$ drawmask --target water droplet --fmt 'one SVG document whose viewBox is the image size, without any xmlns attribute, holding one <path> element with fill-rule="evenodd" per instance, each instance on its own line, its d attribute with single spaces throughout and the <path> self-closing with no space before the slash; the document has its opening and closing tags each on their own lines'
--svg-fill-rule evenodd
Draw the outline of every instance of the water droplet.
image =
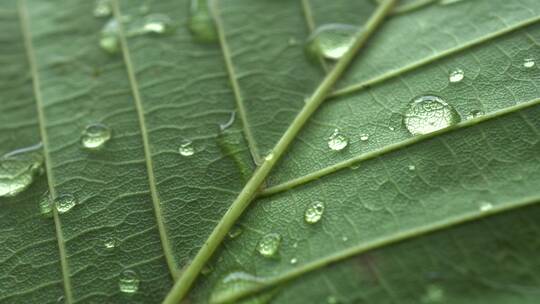
<svg viewBox="0 0 540 304">
<path fill-rule="evenodd" d="M 279 249 L 281 242 L 281 237 L 279 234 L 275 233 L 269 233 L 262 237 L 258 244 L 257 245 L 257 250 L 262 256 L 267 257 L 271 257 L 275 256 Z"/>
<path fill-rule="evenodd" d="M 348 144 L 348 140 L 338 129 L 334 129 L 333 133 L 332 134 L 328 139 L 328 143 L 327 143 L 329 148 L 335 151 L 340 151 L 344 149 Z"/>
<path fill-rule="evenodd" d="M 443 303 L 444 301 L 444 291 L 440 286 L 431 284 L 427 286 L 425 292 L 422 297 L 421 300 L 422 303 Z"/>
<path fill-rule="evenodd" d="M 134 293 L 138 290 L 139 284 L 140 282 L 137 275 L 135 271 L 129 270 L 124 270 L 121 274 L 119 280 L 119 290 L 124 293 L 130 293 L 128 294 Z"/>
<path fill-rule="evenodd" d="M 62 214 L 67 212 L 73 208 L 77 203 L 77 202 L 74 196 L 70 194 L 65 194 L 57 197 L 54 202 L 55 208 L 57 209 L 58 213 Z"/>
<path fill-rule="evenodd" d="M 115 54 L 120 50 L 119 35 L 119 28 L 118 23 L 116 19 L 112 18 L 105 24 L 101 31 L 101 35 L 99 43 L 100 47 L 105 51 L 110 54 Z"/>
<path fill-rule="evenodd" d="M 293 248 L 297 248 L 298 246 L 298 242 L 294 242 L 292 246 Z"/>
<path fill-rule="evenodd" d="M 263 158 L 267 161 L 269 161 L 273 159 L 274 155 L 271 151 L 270 153 L 269 153 Z"/>
<path fill-rule="evenodd" d="M 39 148 L 32 147 L 20 149 L 10 152 L 1 157 L 0 158 L 0 197 L 12 197 L 26 190 L 32 183 L 37 175 L 41 174 L 43 171 L 43 157 L 40 150 L 36 151 L 37 149 L 41 149 L 41 145 Z M 30 153 L 25 153 L 29 151 L 34 151 Z"/>
<path fill-rule="evenodd" d="M 229 232 L 228 233 L 229 238 L 233 239 L 237 237 L 242 234 L 243 230 L 240 226 L 233 226 Z"/>
<path fill-rule="evenodd" d="M 463 70 L 459 69 L 457 69 L 453 71 L 449 74 L 449 80 L 451 83 L 455 83 L 459 82 L 464 79 L 464 74 Z"/>
<path fill-rule="evenodd" d="M 480 211 L 485 212 L 490 210 L 493 209 L 493 205 L 489 202 L 481 202 L 479 205 L 479 207 Z"/>
<path fill-rule="evenodd" d="M 288 41 L 288 45 L 291 46 L 299 45 L 298 44 L 298 40 L 297 42 L 296 38 L 292 37 L 290 37 Z"/>
<path fill-rule="evenodd" d="M 325 208 L 325 204 L 319 201 L 315 201 L 310 204 L 306 209 L 304 215 L 304 219 L 306 223 L 310 224 L 314 224 L 318 222 L 319 222 L 323 215 Z"/>
<path fill-rule="evenodd" d="M 416 169 L 415 165 L 408 165 L 408 170 L 410 171 L 414 171 Z"/>
<path fill-rule="evenodd" d="M 342 239 L 343 242 L 347 242 L 348 241 L 348 237 L 347 236 L 343 236 Z"/>
<path fill-rule="evenodd" d="M 236 111 L 231 111 L 231 113 L 229 119 L 224 124 L 220 124 L 220 130 L 223 131 L 232 126 L 235 120 L 236 115 Z"/>
<path fill-rule="evenodd" d="M 390 126 L 387 128 L 391 131 L 394 131 L 396 129 L 394 127 Z"/>
<path fill-rule="evenodd" d="M 308 53 L 316 58 L 321 57 L 333 60 L 339 59 L 347 52 L 354 42 L 354 36 L 359 28 L 355 26 L 344 24 L 327 24 L 319 27 L 310 35 L 307 41 L 306 48 Z"/>
<path fill-rule="evenodd" d="M 161 14 L 152 14 L 145 17 L 141 30 L 140 34 L 146 33 L 163 34 L 171 32 L 173 29 L 173 25 L 172 20 L 168 16 Z"/>
<path fill-rule="evenodd" d="M 367 141 L 369 138 L 369 134 L 364 134 L 366 133 L 360 135 L 360 140 L 363 141 Z"/>
<path fill-rule="evenodd" d="M 230 297 L 244 290 L 256 287 L 264 283 L 264 279 L 255 276 L 244 272 L 232 272 L 223 277 L 212 290 L 209 303 L 231 303 L 227 301 Z M 260 293 L 253 297 L 248 298 L 242 301 L 234 302 L 235 303 L 239 303 L 261 304 L 268 303 L 274 295 L 274 290 Z"/>
<path fill-rule="evenodd" d="M 192 141 L 188 140 L 183 140 L 179 148 L 179 153 L 183 156 L 192 156 L 195 152 L 195 150 L 193 146 Z"/>
<path fill-rule="evenodd" d="M 192 33 L 195 39 L 201 42 L 216 42 L 218 39 L 218 35 L 213 17 L 212 16 L 210 8 L 210 4 L 208 0 L 191 0 L 190 11 L 190 15 L 188 23 L 188 28 Z"/>
<path fill-rule="evenodd" d="M 404 124 L 411 134 L 416 135 L 427 134 L 453 125 L 461 121 L 461 118 L 455 109 L 439 97 L 431 95 L 427 95 L 414 98 L 409 105 L 404 116 Z"/>
<path fill-rule="evenodd" d="M 94 123 L 96 124 L 91 124 L 86 127 L 82 133 L 81 138 L 81 143 L 84 148 L 92 150 L 98 150 L 102 148 L 112 136 L 112 132 L 106 125 L 98 123 Z"/>
<path fill-rule="evenodd" d="M 484 115 L 484 112 L 480 110 L 473 110 L 470 112 L 469 113 L 466 118 L 469 119 L 471 119 L 479 117 Z"/>
<path fill-rule="evenodd" d="M 107 249 L 114 249 L 118 244 L 118 242 L 116 238 L 112 237 L 107 237 L 104 242 L 104 247 Z"/>
<path fill-rule="evenodd" d="M 295 265 L 293 264 L 297 264 L 298 261 L 297 258 L 291 258 L 290 263 L 290 264 Z"/>
<path fill-rule="evenodd" d="M 327 303 L 330 304 L 336 304 L 338 303 L 338 299 L 334 296 L 328 296 L 327 299 Z"/>
<path fill-rule="evenodd" d="M 98 18 L 110 16 L 112 13 L 112 8 L 110 0 L 96 0 L 96 2 L 94 8 L 93 15 Z"/>
<path fill-rule="evenodd" d="M 525 58 L 523 62 L 523 66 L 526 68 L 531 68 L 535 66 L 535 62 L 533 58 Z"/>
<path fill-rule="evenodd" d="M 356 163 L 358 164 L 353 165 L 352 164 L 350 168 L 351 170 L 355 170 L 359 168 L 360 168 L 360 164 Z"/>
<path fill-rule="evenodd" d="M 40 199 L 39 203 L 39 207 L 40 213 L 41 215 L 48 218 L 52 217 L 52 212 L 53 204 L 48 191 L 44 193 Z"/>
</svg>

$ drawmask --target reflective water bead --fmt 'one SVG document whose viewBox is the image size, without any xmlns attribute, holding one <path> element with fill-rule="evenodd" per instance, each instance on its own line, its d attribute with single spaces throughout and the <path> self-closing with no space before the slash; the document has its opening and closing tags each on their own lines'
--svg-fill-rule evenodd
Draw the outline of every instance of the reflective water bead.
<svg viewBox="0 0 540 304">
<path fill-rule="evenodd" d="M 340 129 L 334 129 L 333 133 L 329 136 L 328 141 L 327 143 L 329 148 L 335 151 L 340 151 L 344 149 L 348 144 L 348 139 L 338 130 Z"/>
<path fill-rule="evenodd" d="M 455 109 L 441 98 L 433 95 L 426 95 L 414 98 L 410 103 L 405 113 L 403 120 L 404 124 L 411 134 L 416 135 L 427 134 L 450 126 L 456 124 L 461 121 L 461 118 Z"/>
<path fill-rule="evenodd" d="M 308 38 L 306 45 L 306 51 L 312 56 L 335 60 L 340 59 L 350 48 L 354 42 L 354 35 L 360 29 L 356 26 L 344 24 L 326 24 L 317 28 Z"/>
<path fill-rule="evenodd" d="M 94 123 L 96 124 L 91 124 L 86 127 L 83 131 L 81 137 L 81 143 L 84 148 L 91 150 L 98 150 L 102 148 L 110 139 L 112 135 L 110 128 L 103 124 L 99 123 Z"/>
</svg>

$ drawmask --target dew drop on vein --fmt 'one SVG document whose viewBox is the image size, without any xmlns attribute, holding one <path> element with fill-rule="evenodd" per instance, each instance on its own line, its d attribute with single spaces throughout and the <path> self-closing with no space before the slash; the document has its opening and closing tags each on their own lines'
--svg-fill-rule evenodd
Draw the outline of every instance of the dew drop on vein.
<svg viewBox="0 0 540 304">
<path fill-rule="evenodd" d="M 330 149 L 336 151 L 340 151 L 347 147 L 348 143 L 348 140 L 346 136 L 341 133 L 339 129 L 334 129 L 333 133 L 329 136 L 327 144 Z"/>
<path fill-rule="evenodd" d="M 281 237 L 279 234 L 275 233 L 271 233 L 264 235 L 259 241 L 257 245 L 257 250 L 259 254 L 265 257 L 271 257 L 275 256 L 278 252 L 281 244 Z"/>
<path fill-rule="evenodd" d="M 138 290 L 140 281 L 136 272 L 132 270 L 125 270 L 120 274 L 119 283 L 119 290 L 124 293 L 130 294 L 134 293 Z"/>
<path fill-rule="evenodd" d="M 104 147 L 105 144 L 111 139 L 112 133 L 110 128 L 103 124 L 99 123 L 95 123 L 87 126 L 83 131 L 81 135 L 81 143 L 84 148 L 91 150 L 98 150 Z"/>
<path fill-rule="evenodd" d="M 491 210 L 492 208 L 493 210 L 493 204 L 489 202 L 480 202 L 479 205 L 479 210 L 482 212 L 486 212 Z"/>
<path fill-rule="evenodd" d="M 218 35 L 214 19 L 211 12 L 210 5 L 211 5 L 209 0 L 191 0 L 189 16 L 188 27 L 192 34 L 195 39 L 200 42 L 218 42 Z"/>
<path fill-rule="evenodd" d="M 433 95 L 425 95 L 414 98 L 409 104 L 403 119 L 404 124 L 408 130 L 413 135 L 419 135 L 426 134 L 451 126 L 460 122 L 461 118 L 455 109 L 441 98 Z"/>
<path fill-rule="evenodd" d="M 354 35 L 359 29 L 359 27 L 346 24 L 326 24 L 316 28 L 308 38 L 306 44 L 306 51 L 311 57 L 318 58 L 320 57 L 333 60 L 338 60 L 349 50 L 354 42 Z"/>
<path fill-rule="evenodd" d="M 306 209 L 304 215 L 304 219 L 306 223 L 310 224 L 314 224 L 320 221 L 324 213 L 325 207 L 324 203 L 319 201 L 315 201 L 310 204 Z"/>
</svg>

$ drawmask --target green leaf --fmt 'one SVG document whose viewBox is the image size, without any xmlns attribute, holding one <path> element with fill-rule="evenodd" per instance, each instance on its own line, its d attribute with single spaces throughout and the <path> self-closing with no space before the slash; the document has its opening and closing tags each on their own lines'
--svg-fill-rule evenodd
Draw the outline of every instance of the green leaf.
<svg viewBox="0 0 540 304">
<path fill-rule="evenodd" d="M 112 16 L 96 18 L 94 1 L 22 0 L 0 2 L 0 61 L 3 67 L 0 71 L 0 155 L 42 143 L 46 170 L 22 193 L 10 198 L 0 197 L 0 303 L 155 303 L 180 294 L 172 282 L 195 278 L 216 246 L 220 245 L 187 297 L 190 303 L 226 302 L 254 296 L 251 302 L 296 303 L 535 303 L 538 298 L 538 210 L 540 173 L 539 149 L 540 103 L 540 3 L 536 0 L 479 0 L 445 1 L 401 0 L 404 10 L 385 19 L 375 0 L 304 0 L 300 1 L 226 0 L 211 2 L 219 39 L 215 43 L 193 37 L 190 14 L 194 4 L 187 0 L 112 0 L 111 13 L 121 20 L 117 53 L 101 49 L 102 28 Z M 371 35 L 350 66 L 342 59 L 337 67 L 346 71 L 322 105 L 317 106 L 342 71 L 333 70 L 335 64 L 305 55 L 304 41 L 317 26 L 330 23 L 363 25 L 367 32 L 357 36 L 357 48 Z M 461 123 L 426 135 L 412 137 L 402 122 L 408 104 L 417 96 L 438 95 L 461 115 Z M 101 123 L 112 129 L 112 137 L 100 150 L 88 150 L 81 146 L 81 134 L 87 125 Z M 151 14 L 168 15 L 173 30 L 164 34 L 142 34 L 132 30 Z M 54 211 L 52 217 L 40 213 L 40 202 L 72 194 L 77 204 L 66 213 Z M 281 235 L 277 253 L 268 259 L 257 252 L 258 242 L 269 232 Z M 325 203 L 321 219 L 313 224 L 305 223 L 304 212 L 315 200 Z M 254 280 L 224 291 L 222 279 L 237 271 Z M 346 148 L 338 152 L 328 148 L 328 137 L 337 129 L 349 140 Z M 219 242 L 228 231 L 214 228 L 234 225 L 243 232 Z M 450 83 L 449 75 L 458 69 L 463 71 L 463 80 Z M 125 271 L 134 271 L 136 280 L 127 280 Z M 532 67 L 523 66 L 526 59 L 537 61 Z M 306 124 L 298 123 L 298 117 L 309 118 Z M 238 223 L 234 221 L 250 203 Z M 274 159 L 264 160 L 272 150 Z"/>
</svg>

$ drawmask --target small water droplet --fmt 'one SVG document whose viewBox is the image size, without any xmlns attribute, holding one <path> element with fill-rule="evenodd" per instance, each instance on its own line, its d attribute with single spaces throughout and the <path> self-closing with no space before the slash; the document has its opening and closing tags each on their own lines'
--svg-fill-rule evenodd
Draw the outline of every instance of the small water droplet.
<svg viewBox="0 0 540 304">
<path fill-rule="evenodd" d="M 363 133 L 365 134 L 361 134 L 360 136 L 360 140 L 363 141 L 367 141 L 369 138 L 369 134 Z"/>
<path fill-rule="evenodd" d="M 106 125 L 98 123 L 94 123 L 96 124 L 91 124 L 86 127 L 83 131 L 81 137 L 81 143 L 84 148 L 91 150 L 98 150 L 102 148 L 110 139 L 112 135 L 111 131 Z"/>
<path fill-rule="evenodd" d="M 441 97 L 430 95 L 415 97 L 410 103 L 405 113 L 403 120 L 404 124 L 412 135 L 417 135 L 426 134 L 454 125 L 461 121 L 461 118 L 455 109 L 444 101 Z"/>
<path fill-rule="evenodd" d="M 93 13 L 94 16 L 99 18 L 104 17 L 110 16 L 112 13 L 112 8 L 110 0 L 96 0 Z"/>
<path fill-rule="evenodd" d="M 414 171 L 416 169 L 415 165 L 408 165 L 408 170 L 410 171 Z"/>
<path fill-rule="evenodd" d="M 52 212 L 53 208 L 53 203 L 50 197 L 50 195 L 48 191 L 44 193 L 40 199 L 39 203 L 39 207 L 40 213 L 43 217 L 49 218 L 53 216 Z"/>
<path fill-rule="evenodd" d="M 118 244 L 118 242 L 116 238 L 112 237 L 107 237 L 104 241 L 104 247 L 107 249 L 114 249 Z"/>
<path fill-rule="evenodd" d="M 121 274 L 119 280 L 119 290 L 124 293 L 128 293 L 130 294 L 134 293 L 138 290 L 139 284 L 140 282 L 136 272 L 132 270 L 124 270 Z"/>
<path fill-rule="evenodd" d="M 525 58 L 523 62 L 523 66 L 526 68 L 531 68 L 535 66 L 535 62 L 533 58 Z"/>
<path fill-rule="evenodd" d="M 342 239 L 343 242 L 347 242 L 348 241 L 348 237 L 347 236 L 343 236 Z"/>
<path fill-rule="evenodd" d="M 464 74 L 463 70 L 459 69 L 457 69 L 453 71 L 449 74 L 449 80 L 451 83 L 455 83 L 459 82 L 464 79 Z"/>
<path fill-rule="evenodd" d="M 212 14 L 210 8 L 210 4 L 208 0 L 191 0 L 190 9 L 190 14 L 188 23 L 188 27 L 195 39 L 201 42 L 216 42 L 218 39 L 218 34 Z"/>
<path fill-rule="evenodd" d="M 116 54 L 120 50 L 119 35 L 119 26 L 117 20 L 112 17 L 103 27 L 101 31 L 101 35 L 99 43 L 100 47 L 105 51 L 110 54 Z"/>
<path fill-rule="evenodd" d="M 192 141 L 188 140 L 183 140 L 179 148 L 179 153 L 183 156 L 187 156 L 185 157 L 191 156 L 195 153 L 195 149 L 194 149 Z"/>
<path fill-rule="evenodd" d="M 298 44 L 298 40 L 297 42 L 296 38 L 292 37 L 290 37 L 288 41 L 288 45 L 291 46 L 299 45 Z"/>
<path fill-rule="evenodd" d="M 228 233 L 228 237 L 232 239 L 233 239 L 241 235 L 243 231 L 243 229 L 239 226 L 233 226 L 229 232 Z"/>
<path fill-rule="evenodd" d="M 480 110 L 473 110 L 470 112 L 469 113 L 466 118 L 469 119 L 471 119 L 479 117 L 484 115 L 484 112 Z"/>
<path fill-rule="evenodd" d="M 315 201 L 310 204 L 306 209 L 304 215 L 304 219 L 306 223 L 310 224 L 314 224 L 320 221 L 324 213 L 325 207 L 324 203 L 319 201 Z"/>
<path fill-rule="evenodd" d="M 328 296 L 327 299 L 327 303 L 330 304 L 337 304 L 338 302 L 337 298 L 334 296 Z"/>
<path fill-rule="evenodd" d="M 173 29 L 173 23 L 171 19 L 167 15 L 159 14 L 152 14 L 145 17 L 141 30 L 141 34 L 144 33 L 163 34 L 171 32 Z"/>
<path fill-rule="evenodd" d="M 35 179 L 35 177 L 43 172 L 43 157 L 41 153 L 41 145 L 37 149 L 35 145 L 31 147 L 20 149 L 10 152 L 1 157 L 0 158 L 0 197 L 13 197 L 27 189 L 32 184 Z M 26 152 L 33 151 L 30 153 Z"/>
<path fill-rule="evenodd" d="M 281 237 L 279 234 L 275 233 L 269 233 L 262 237 L 260 241 L 258 242 L 257 246 L 257 250 L 262 256 L 267 257 L 272 257 L 276 255 L 279 249 L 281 242 Z"/>
<path fill-rule="evenodd" d="M 329 148 L 335 151 L 340 151 L 344 149 L 348 144 L 348 140 L 338 129 L 334 129 L 333 133 L 329 136 L 328 141 L 327 143 Z"/>
<path fill-rule="evenodd" d="M 294 242 L 292 246 L 293 248 L 297 248 L 298 246 L 298 242 Z"/>
<path fill-rule="evenodd" d="M 263 158 L 267 161 L 269 161 L 273 159 L 274 155 L 271 151 L 270 153 L 269 153 Z"/>
<path fill-rule="evenodd" d="M 391 131 L 394 131 L 396 129 L 394 127 L 390 126 L 387 128 Z"/>
<path fill-rule="evenodd" d="M 360 29 L 357 27 L 352 25 L 342 24 L 327 24 L 319 27 L 311 34 L 307 40 L 306 47 L 306 51 L 312 56 L 316 58 L 318 57 L 322 57 L 327 59 L 336 60 L 340 59 L 350 48 L 354 42 L 354 35 Z"/>
<path fill-rule="evenodd" d="M 426 287 L 426 289 L 421 299 L 421 302 L 426 304 L 431 303 L 443 303 L 444 301 L 444 291 L 440 286 L 432 284 L 431 284 Z"/>
<path fill-rule="evenodd" d="M 54 200 L 55 209 L 56 208 L 58 212 L 58 213 L 62 214 L 67 212 L 73 208 L 77 203 L 77 202 L 74 196 L 70 194 L 64 194 L 59 196 Z"/>
<path fill-rule="evenodd" d="M 290 263 L 290 264 L 295 265 L 293 264 L 297 264 L 298 261 L 297 258 L 291 258 Z"/>
<path fill-rule="evenodd" d="M 489 202 L 481 202 L 479 205 L 479 207 L 480 211 L 485 212 L 490 210 L 493 209 L 493 205 Z"/>
<path fill-rule="evenodd" d="M 264 283 L 264 279 L 255 276 L 245 272 L 232 272 L 223 277 L 212 290 L 209 303 L 224 303 L 226 299 L 244 290 L 253 288 Z M 268 303 L 274 295 L 274 291 L 268 291 L 260 293 L 253 297 L 250 297 L 240 302 L 234 302 L 237 303 L 242 303 L 261 304 Z"/>
</svg>

